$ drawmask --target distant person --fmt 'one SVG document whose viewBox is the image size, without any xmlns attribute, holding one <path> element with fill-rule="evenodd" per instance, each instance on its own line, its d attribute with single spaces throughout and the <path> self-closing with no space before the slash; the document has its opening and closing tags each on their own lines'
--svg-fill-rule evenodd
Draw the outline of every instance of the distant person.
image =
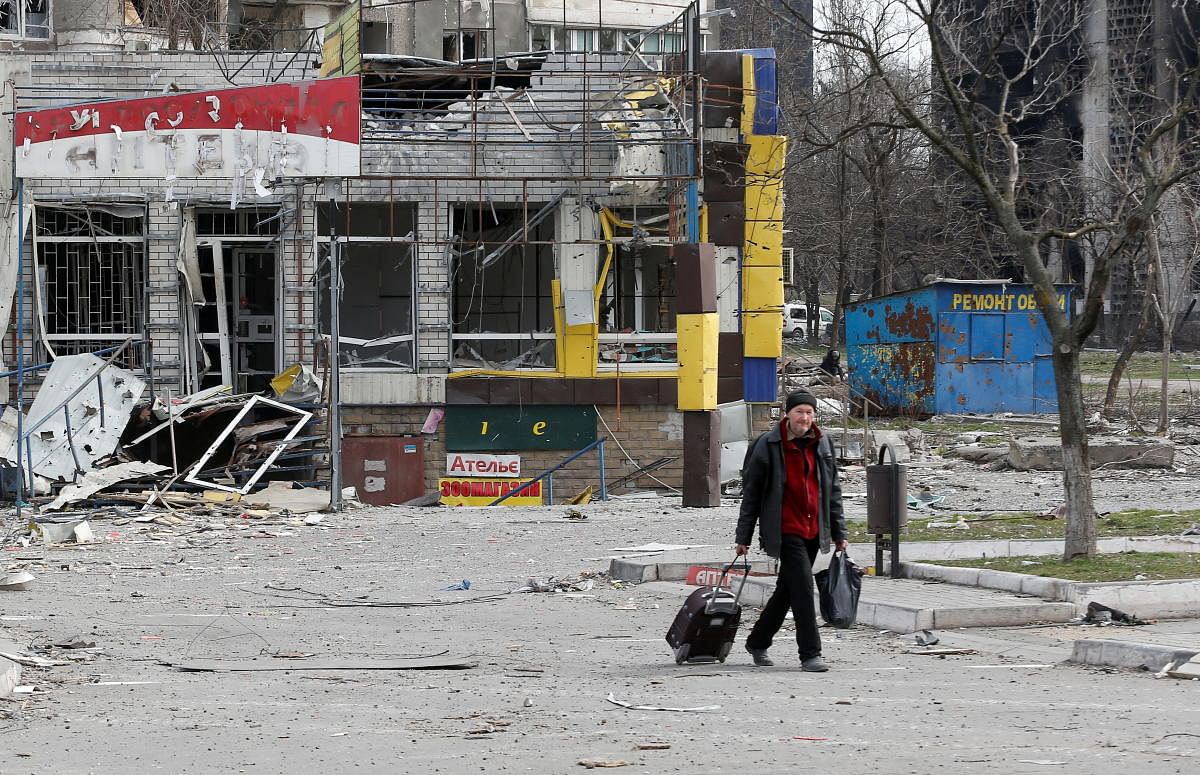
<svg viewBox="0 0 1200 775">
<path fill-rule="evenodd" d="M 761 547 L 770 556 L 779 559 L 778 579 L 773 593 L 744 643 L 756 666 L 766 667 L 774 665 L 767 653 L 790 608 L 793 612 L 801 669 L 806 672 L 827 672 L 817 627 L 812 566 L 818 551 L 829 552 L 831 541 L 839 551 L 845 551 L 847 542 L 837 465 L 831 443 L 815 423 L 817 401 L 810 391 L 801 389 L 786 396 L 783 420 L 752 443 L 743 467 L 743 494 L 736 530 L 736 554 L 746 554 L 757 525 Z"/>
<path fill-rule="evenodd" d="M 834 349 L 830 349 L 824 357 L 819 367 L 821 373 L 820 378 L 821 382 L 837 384 L 845 380 L 846 374 L 840 362 L 840 354 L 838 350 Z"/>
</svg>

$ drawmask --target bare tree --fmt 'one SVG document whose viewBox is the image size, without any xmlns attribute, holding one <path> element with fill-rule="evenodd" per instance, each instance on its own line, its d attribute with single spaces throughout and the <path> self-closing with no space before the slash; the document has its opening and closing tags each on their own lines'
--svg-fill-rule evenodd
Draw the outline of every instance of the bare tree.
<svg viewBox="0 0 1200 775">
<path fill-rule="evenodd" d="M 816 41 L 851 52 L 863 61 L 907 125 L 919 132 L 977 190 L 979 199 L 1023 270 L 1051 334 L 1062 443 L 1067 519 L 1064 559 L 1095 555 L 1095 515 L 1079 359 L 1081 350 L 1099 322 L 1112 273 L 1139 248 L 1167 191 L 1197 176 L 1200 136 L 1182 131 L 1197 119 L 1196 91 L 1198 80 L 1194 59 L 1172 62 L 1173 99 L 1155 98 L 1144 105 L 1126 176 L 1114 185 L 1101 165 L 1083 165 L 1089 183 L 1105 189 L 1107 196 L 1085 196 L 1062 208 L 1053 193 L 1030 176 L 1028 148 L 1048 139 L 1053 118 L 1080 96 L 1090 64 L 1085 41 L 1091 6 L 1087 0 L 1058 0 L 1052 3 L 1003 0 L 873 0 L 860 6 L 859 16 L 873 21 L 859 25 L 818 24 L 785 2 L 777 15 L 781 22 L 811 29 Z M 1076 316 L 1060 306 L 1055 278 L 1046 265 L 1048 247 L 1058 241 L 1077 241 L 1098 236 Z M 914 95 L 895 79 L 892 62 L 905 55 L 917 35 L 928 41 L 934 89 L 923 95 Z M 1194 0 L 1177 0 L 1174 11 L 1193 19 Z M 1078 142 L 1066 135 L 1060 143 Z M 1071 190 L 1064 180 L 1059 190 Z"/>
</svg>

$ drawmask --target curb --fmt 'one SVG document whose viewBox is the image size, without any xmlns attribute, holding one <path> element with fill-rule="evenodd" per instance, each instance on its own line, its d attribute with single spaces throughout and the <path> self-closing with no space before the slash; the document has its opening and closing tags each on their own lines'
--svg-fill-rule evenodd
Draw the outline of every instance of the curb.
<svg viewBox="0 0 1200 775">
<path fill-rule="evenodd" d="M 1075 641 L 1072 653 L 1067 661 L 1084 665 L 1142 669 L 1157 672 L 1174 663 L 1185 662 L 1193 658 L 1198 652 L 1190 650 L 1144 643 L 1102 639 Z"/>
</svg>

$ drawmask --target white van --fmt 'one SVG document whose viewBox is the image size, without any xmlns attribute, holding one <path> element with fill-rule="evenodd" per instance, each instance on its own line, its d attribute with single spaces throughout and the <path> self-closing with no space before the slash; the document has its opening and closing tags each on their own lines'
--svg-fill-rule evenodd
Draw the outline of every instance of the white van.
<svg viewBox="0 0 1200 775">
<path fill-rule="evenodd" d="M 803 339 L 807 334 L 808 327 L 807 306 L 799 303 L 786 303 L 783 309 L 783 335 Z M 820 306 L 817 336 L 819 341 L 826 341 L 833 322 L 833 312 L 827 308 Z"/>
</svg>

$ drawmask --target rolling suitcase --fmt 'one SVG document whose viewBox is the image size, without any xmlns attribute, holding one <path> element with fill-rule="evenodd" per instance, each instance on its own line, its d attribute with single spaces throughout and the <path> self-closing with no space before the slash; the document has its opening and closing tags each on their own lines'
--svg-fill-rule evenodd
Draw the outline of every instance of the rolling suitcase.
<svg viewBox="0 0 1200 775">
<path fill-rule="evenodd" d="M 699 588 L 689 595 L 677 615 L 666 635 L 666 640 L 673 650 L 676 663 L 691 662 L 724 662 L 730 651 L 740 624 L 741 610 L 740 597 L 750 570 L 748 560 L 742 555 L 746 571 L 736 595 L 723 585 L 729 572 L 737 563 L 736 559 L 725 568 L 716 586 Z"/>
</svg>

